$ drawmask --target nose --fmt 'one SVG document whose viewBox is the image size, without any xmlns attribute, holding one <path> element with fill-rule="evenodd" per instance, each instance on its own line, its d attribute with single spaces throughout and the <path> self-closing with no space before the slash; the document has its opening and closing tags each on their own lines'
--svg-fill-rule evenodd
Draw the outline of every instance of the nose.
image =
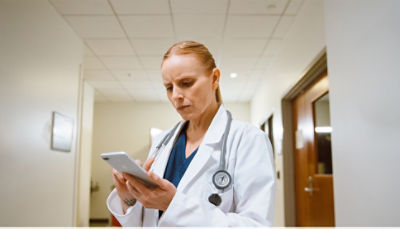
<svg viewBox="0 0 400 229">
<path fill-rule="evenodd" d="M 174 87 L 172 93 L 172 99 L 175 101 L 181 100 L 183 97 L 182 92 L 178 87 Z"/>
</svg>

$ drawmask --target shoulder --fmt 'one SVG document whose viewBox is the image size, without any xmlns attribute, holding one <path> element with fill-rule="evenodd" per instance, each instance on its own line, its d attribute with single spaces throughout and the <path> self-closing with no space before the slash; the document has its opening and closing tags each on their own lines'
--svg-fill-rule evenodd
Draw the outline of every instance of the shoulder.
<svg viewBox="0 0 400 229">
<path fill-rule="evenodd" d="M 246 154 L 238 153 L 238 157 L 244 156 L 243 157 L 252 155 L 256 157 L 263 156 L 261 157 L 268 156 L 272 156 L 272 148 L 267 135 L 263 131 L 252 124 L 247 122 L 237 120 L 233 120 L 231 128 L 232 133 L 231 137 L 232 141 L 237 143 L 237 150 L 242 152 L 246 152 Z"/>
<path fill-rule="evenodd" d="M 250 123 L 243 121 L 237 120 L 233 120 L 232 123 L 231 130 L 236 136 L 239 135 L 243 137 L 245 137 L 245 136 L 250 138 L 253 137 L 262 137 L 262 138 L 266 137 L 265 132 L 258 128 L 254 125 Z"/>
</svg>

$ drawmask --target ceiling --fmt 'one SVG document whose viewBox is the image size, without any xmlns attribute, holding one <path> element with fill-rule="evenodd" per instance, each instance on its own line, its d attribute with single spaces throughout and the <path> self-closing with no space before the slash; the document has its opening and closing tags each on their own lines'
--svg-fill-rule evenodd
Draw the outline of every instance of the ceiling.
<svg viewBox="0 0 400 229">
<path fill-rule="evenodd" d="M 165 90 L 162 84 L 160 68 L 161 59 L 164 53 L 173 43 L 183 40 L 194 40 L 202 42 L 209 48 L 222 72 L 220 83 L 223 100 L 231 102 L 246 102 L 250 100 L 262 79 L 269 64 L 283 46 L 283 39 L 293 23 L 304 0 L 48 0 L 84 42 L 85 46 L 84 65 L 84 79 L 96 89 L 95 99 L 99 102 L 156 101 L 167 101 Z M 232 72 L 238 73 L 236 78 L 229 77 Z"/>
</svg>

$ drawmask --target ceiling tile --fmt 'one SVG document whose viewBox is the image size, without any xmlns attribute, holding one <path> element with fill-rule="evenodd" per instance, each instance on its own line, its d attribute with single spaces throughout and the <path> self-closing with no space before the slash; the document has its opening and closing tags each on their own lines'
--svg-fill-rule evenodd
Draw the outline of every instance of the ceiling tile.
<svg viewBox="0 0 400 229">
<path fill-rule="evenodd" d="M 154 94 L 143 94 L 145 95 L 141 94 L 137 95 L 137 100 L 144 101 L 153 102 L 160 101 L 159 96 L 157 93 L 152 93 Z"/>
<path fill-rule="evenodd" d="M 106 55 L 132 55 L 134 54 L 128 40 L 126 39 L 97 39 L 95 40 L 86 40 L 87 45 L 99 56 Z"/>
<path fill-rule="evenodd" d="M 83 78 L 86 80 L 95 81 L 113 81 L 115 80 L 109 71 L 105 70 L 84 70 L 83 74 Z"/>
<path fill-rule="evenodd" d="M 109 100 L 97 90 L 95 88 L 95 102 L 108 102 Z"/>
<path fill-rule="evenodd" d="M 202 1 L 196 0 L 171 0 L 172 13 L 177 14 L 224 14 L 226 13 L 228 0 L 200 0 Z"/>
<path fill-rule="evenodd" d="M 298 12 L 300 8 L 303 3 L 303 0 L 291 0 L 288 7 L 285 12 L 285 15 L 297 15 Z"/>
<path fill-rule="evenodd" d="M 103 95 L 107 97 L 107 96 L 112 95 L 119 94 L 123 94 L 127 93 L 125 89 L 120 86 L 119 88 L 105 87 L 96 88 L 96 90 L 100 92 Z"/>
<path fill-rule="evenodd" d="M 122 23 L 128 34 L 132 38 L 145 38 L 149 37 L 160 38 L 167 37 L 171 38 L 174 37 L 173 29 L 170 15 L 135 15 L 133 16 L 120 16 Z"/>
<path fill-rule="evenodd" d="M 111 0 L 111 2 L 117 14 L 169 14 L 170 12 L 169 7 L 168 0 Z"/>
<path fill-rule="evenodd" d="M 148 71 L 147 74 L 149 78 L 150 81 L 153 82 L 153 85 L 156 90 L 159 90 L 163 92 L 165 91 L 165 88 L 163 84 L 161 73 L 160 71 L 155 71 L 151 70 L 153 71 Z M 158 74 L 155 72 L 159 72 Z"/>
<path fill-rule="evenodd" d="M 124 89 L 108 88 L 102 88 L 98 89 L 101 94 L 102 94 L 108 99 L 114 102 L 122 102 L 129 101 L 133 100 L 132 96 Z"/>
<path fill-rule="evenodd" d="M 275 38 L 279 38 L 282 39 L 284 38 L 286 34 L 289 30 L 295 19 L 295 16 L 282 16 L 273 34 L 274 39 Z"/>
<path fill-rule="evenodd" d="M 241 91 L 243 91 L 244 86 L 239 84 L 237 84 L 221 85 L 221 91 L 222 97 L 224 101 L 236 101 L 239 97 L 240 99 Z"/>
<path fill-rule="evenodd" d="M 92 86 L 97 89 L 105 88 L 120 89 L 122 90 L 122 88 L 118 81 L 104 81 L 90 80 L 86 81 Z"/>
<path fill-rule="evenodd" d="M 250 101 L 255 91 L 255 88 L 246 87 L 245 91 L 244 89 L 243 91 L 238 99 L 239 101 L 243 102 Z"/>
<path fill-rule="evenodd" d="M 157 70 L 161 68 L 161 64 L 162 58 L 161 56 L 140 56 L 141 62 L 142 60 L 143 66 L 144 68 L 150 70 Z"/>
<path fill-rule="evenodd" d="M 261 14 L 278 15 L 282 14 L 285 8 L 288 1 L 289 0 L 231 0 L 230 9 L 229 13 L 232 14 Z"/>
<path fill-rule="evenodd" d="M 137 58 L 133 56 L 103 56 L 101 58 L 105 65 L 111 70 L 122 70 L 137 69 L 141 69 L 141 66 Z"/>
<path fill-rule="evenodd" d="M 256 71 L 252 71 L 252 73 L 251 73 L 249 78 L 248 79 L 249 82 L 260 83 L 259 80 L 259 78 L 263 76 L 265 73 L 265 71 L 263 70 L 254 70 Z M 265 62 L 263 63 L 266 63 L 271 62 L 269 61 Z M 260 63 L 260 60 L 259 61 Z"/>
<path fill-rule="evenodd" d="M 221 75 L 220 82 L 225 83 L 238 82 L 236 81 L 247 80 L 251 75 L 252 71 L 238 70 L 235 71 L 230 69 L 224 68 L 222 69 L 221 70 Z M 238 77 L 234 78 L 233 78 L 229 75 L 232 73 L 236 73 Z"/>
<path fill-rule="evenodd" d="M 223 44 L 223 57 L 228 56 L 259 56 L 262 52 L 268 40 L 264 39 L 226 39 Z"/>
<path fill-rule="evenodd" d="M 252 70 L 254 67 L 256 63 L 257 59 L 257 57 L 224 57 L 222 60 L 221 68 L 226 69 L 230 69 L 235 72 L 237 71 L 244 70 Z"/>
<path fill-rule="evenodd" d="M 226 36 L 231 37 L 240 37 L 245 38 L 243 37 L 262 38 L 267 38 L 271 36 L 271 33 L 279 18 L 278 16 L 262 16 L 258 15 L 256 16 L 229 16 L 226 31 Z"/>
<path fill-rule="evenodd" d="M 101 69 L 105 69 L 105 68 L 102 63 L 101 63 L 97 57 L 91 56 L 93 57 L 84 57 L 83 63 L 84 67 L 84 69 L 96 69 L 100 70 Z"/>
<path fill-rule="evenodd" d="M 84 46 L 84 57 L 91 57 L 95 56 L 91 50 L 86 46 Z"/>
<path fill-rule="evenodd" d="M 125 103 L 132 102 L 136 101 L 136 99 L 132 97 L 132 96 L 127 93 L 123 93 L 125 94 L 114 95 L 112 96 L 108 96 L 109 100 L 116 103 Z"/>
<path fill-rule="evenodd" d="M 120 25 L 114 16 L 66 16 L 66 19 L 81 38 L 121 38 L 125 37 Z"/>
<path fill-rule="evenodd" d="M 165 38 L 163 39 L 131 39 L 133 46 L 135 50 L 138 55 L 152 55 L 163 56 L 170 46 L 171 46 L 176 42 L 172 39 Z"/>
<path fill-rule="evenodd" d="M 113 15 L 113 13 L 110 6 L 109 5 L 106 0 L 50 0 L 50 1 L 59 12 L 64 15 L 78 14 L 83 15 L 94 15 L 98 14 L 105 15 Z"/>
<path fill-rule="evenodd" d="M 271 39 L 268 44 L 265 50 L 264 51 L 263 56 L 269 58 L 267 57 L 271 58 L 273 56 L 277 56 L 275 55 L 279 54 L 279 53 L 283 46 L 283 40 L 273 39 Z"/>
<path fill-rule="evenodd" d="M 136 98 L 135 99 L 142 101 L 158 101 L 159 99 L 159 95 L 155 90 L 151 89 L 127 89 L 131 95 L 132 95 Z"/>
<path fill-rule="evenodd" d="M 153 85 L 153 83 L 149 80 L 136 80 L 134 81 L 126 81 L 122 82 L 123 87 L 130 90 L 130 91 L 139 90 L 154 90 Z"/>
<path fill-rule="evenodd" d="M 259 70 L 264 70 L 268 68 L 270 66 L 273 59 L 272 57 L 263 57 L 259 59 L 256 64 L 254 68 L 254 69 Z"/>
<path fill-rule="evenodd" d="M 161 80 L 159 81 L 152 81 L 153 85 L 153 89 L 155 90 L 164 96 L 166 96 L 166 90 Z"/>
<path fill-rule="evenodd" d="M 149 78 L 144 70 L 115 70 L 111 72 L 113 73 L 113 74 L 119 81 L 123 82 L 124 81 L 133 81 L 140 80 L 138 81 L 145 80 L 149 80 Z"/>
<path fill-rule="evenodd" d="M 161 66 L 158 70 L 147 70 L 146 72 L 149 78 L 154 79 L 154 78 L 156 79 L 160 79 L 161 81 L 161 68 L 160 70 Z"/>
<path fill-rule="evenodd" d="M 198 36 L 209 37 L 222 36 L 223 32 L 224 23 L 225 15 L 207 15 L 201 14 L 203 15 L 175 15 L 174 18 L 177 36 L 180 37 L 190 34 L 190 36 Z"/>
</svg>

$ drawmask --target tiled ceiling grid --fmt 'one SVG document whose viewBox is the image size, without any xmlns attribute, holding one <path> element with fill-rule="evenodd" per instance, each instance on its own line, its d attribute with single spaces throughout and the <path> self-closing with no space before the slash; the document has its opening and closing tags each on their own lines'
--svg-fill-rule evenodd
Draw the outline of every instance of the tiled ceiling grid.
<svg viewBox="0 0 400 229">
<path fill-rule="evenodd" d="M 162 55 L 173 43 L 183 40 L 194 40 L 202 42 L 209 48 L 222 72 L 222 77 L 220 82 L 223 99 L 230 102 L 249 101 L 262 79 L 269 64 L 281 49 L 284 37 L 293 23 L 304 0 L 48 0 L 51 3 L 83 41 L 85 45 L 84 68 L 84 79 L 96 89 L 96 101 L 120 102 L 125 101 L 167 101 L 165 90 L 162 84 L 160 66 Z M 238 78 L 229 77 L 231 72 L 237 72 Z"/>
</svg>

